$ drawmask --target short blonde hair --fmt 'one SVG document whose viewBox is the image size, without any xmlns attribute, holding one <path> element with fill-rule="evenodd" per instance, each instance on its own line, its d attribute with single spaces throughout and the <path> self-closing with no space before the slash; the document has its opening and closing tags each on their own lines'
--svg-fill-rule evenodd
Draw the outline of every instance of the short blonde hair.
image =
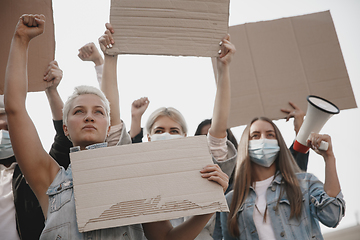
<svg viewBox="0 0 360 240">
<path fill-rule="evenodd" d="M 150 133 L 152 128 L 157 118 L 161 116 L 166 116 L 170 118 L 179 124 L 180 124 L 181 127 L 184 133 L 187 134 L 187 125 L 185 119 L 181 113 L 177 109 L 170 107 L 166 108 L 165 106 L 154 111 L 149 117 L 146 124 L 146 131 L 149 135 Z"/>
<path fill-rule="evenodd" d="M 63 124 L 67 126 L 67 122 L 69 111 L 70 113 L 71 106 L 73 102 L 78 96 L 88 94 L 92 94 L 97 96 L 103 101 L 106 115 L 108 119 L 109 124 L 110 122 L 110 105 L 104 93 L 99 89 L 91 86 L 81 85 L 82 86 L 75 87 L 73 94 L 69 96 L 67 100 L 64 105 L 63 112 Z"/>
</svg>

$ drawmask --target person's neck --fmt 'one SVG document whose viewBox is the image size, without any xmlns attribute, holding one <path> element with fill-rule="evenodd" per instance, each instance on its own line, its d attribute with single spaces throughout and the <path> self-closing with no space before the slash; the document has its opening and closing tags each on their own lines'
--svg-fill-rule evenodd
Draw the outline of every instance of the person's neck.
<svg viewBox="0 0 360 240">
<path fill-rule="evenodd" d="M 264 167 L 257 164 L 253 163 L 253 173 L 254 181 L 262 181 L 269 178 L 270 177 L 275 175 L 276 171 L 276 164 L 274 163 L 269 167 Z"/>
</svg>

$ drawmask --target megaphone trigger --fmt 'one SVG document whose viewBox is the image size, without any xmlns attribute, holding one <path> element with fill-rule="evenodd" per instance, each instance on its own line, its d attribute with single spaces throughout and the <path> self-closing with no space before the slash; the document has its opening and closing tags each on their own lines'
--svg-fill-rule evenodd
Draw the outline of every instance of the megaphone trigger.
<svg viewBox="0 0 360 240">
<path fill-rule="evenodd" d="M 318 150 L 327 151 L 329 146 L 329 143 L 325 141 L 321 141 L 320 146 L 319 145 Z"/>
<path fill-rule="evenodd" d="M 320 150 L 327 151 L 328 150 L 328 146 L 329 146 L 328 142 L 322 141 L 321 142 L 321 143 L 318 149 Z"/>
<path fill-rule="evenodd" d="M 319 133 L 322 128 L 329 118 L 335 114 L 338 114 L 340 111 L 337 106 L 330 102 L 320 97 L 311 95 L 307 97 L 308 107 L 305 119 L 298 133 L 293 147 L 296 152 L 306 153 L 309 149 L 306 142 L 311 132 Z M 323 141 L 322 141 L 318 149 L 326 151 L 328 148 L 328 143 Z"/>
</svg>

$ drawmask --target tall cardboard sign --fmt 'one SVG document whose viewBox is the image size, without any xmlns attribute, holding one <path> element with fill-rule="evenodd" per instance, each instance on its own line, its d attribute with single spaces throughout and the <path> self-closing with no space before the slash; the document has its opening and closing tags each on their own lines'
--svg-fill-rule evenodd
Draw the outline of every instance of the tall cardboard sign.
<svg viewBox="0 0 360 240">
<path fill-rule="evenodd" d="M 110 54 L 137 54 L 170 55 L 197 56 L 208 57 L 217 56 L 219 49 L 219 42 L 227 33 L 228 29 L 229 7 L 229 0 L 174 0 L 170 1 L 166 0 L 111 0 L 110 22 L 115 29 L 114 40 L 115 38 L 115 44 L 112 49 L 106 50 Z"/>
<path fill-rule="evenodd" d="M 333 22 L 329 11 L 281 19 L 231 26 L 229 30 L 231 41 L 236 47 L 237 51 L 232 61 L 230 69 L 231 83 L 231 110 L 228 127 L 232 127 L 247 124 L 256 116 L 265 116 L 274 120 L 284 118 L 285 114 L 280 111 L 281 108 L 292 108 L 287 102 L 292 101 L 305 111 L 307 107 L 306 97 L 311 94 L 319 96 L 332 102 L 341 109 L 348 109 L 357 107 L 347 71 Z"/>
<path fill-rule="evenodd" d="M 187 137 L 182 139 L 134 144 L 82 151 L 70 154 L 73 174 L 77 221 L 80 233 L 92 230 L 106 228 L 171 219 L 187 216 L 204 214 L 219 211 L 228 211 L 227 205 L 222 188 L 219 184 L 207 180 L 201 177 L 200 170 L 205 166 L 212 163 L 205 135 L 200 137 Z"/>
<path fill-rule="evenodd" d="M 8 1 L 4 0 L 0 2 L 0 10 L 1 8 L 0 21 L 3 23 L 1 28 L 0 41 L 1 54 L 0 55 L 0 94 L 3 94 L 4 88 L 5 74 L 10 47 L 15 28 L 21 15 L 26 13 L 31 14 L 42 14 L 46 16 L 45 30 L 43 34 L 31 40 L 28 53 L 28 90 L 29 92 L 46 90 L 46 82 L 43 81 L 43 75 L 50 61 L 54 59 L 55 48 L 54 29 L 52 4 L 52 0 L 14 0 Z"/>
</svg>

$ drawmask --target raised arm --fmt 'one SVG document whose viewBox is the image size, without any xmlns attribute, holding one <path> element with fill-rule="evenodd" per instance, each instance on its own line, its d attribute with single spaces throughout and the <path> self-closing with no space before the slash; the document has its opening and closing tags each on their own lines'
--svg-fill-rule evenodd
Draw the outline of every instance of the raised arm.
<svg viewBox="0 0 360 240">
<path fill-rule="evenodd" d="M 140 132 L 141 134 L 141 120 L 142 116 L 146 110 L 149 104 L 149 101 L 147 97 L 143 97 L 134 101 L 133 102 L 131 108 L 131 125 L 129 133 L 131 138 L 132 139 L 138 135 Z"/>
<path fill-rule="evenodd" d="M 73 146 L 71 141 L 65 136 L 63 129 L 63 108 L 64 104 L 58 92 L 57 88 L 62 78 L 63 74 L 56 61 L 51 61 L 48 66 L 44 74 L 44 81 L 48 82 L 47 87 L 45 91 L 51 110 L 53 118 L 53 122 L 56 133 L 53 143 L 49 152 L 50 156 L 61 166 L 62 166 L 66 169 L 70 163 L 70 159 L 69 155 L 70 149 Z"/>
<path fill-rule="evenodd" d="M 101 87 L 102 76 L 103 72 L 103 67 L 104 61 L 99 51 L 93 42 L 91 42 L 84 45 L 84 46 L 79 49 L 79 53 L 78 56 L 81 60 L 86 61 L 91 61 L 95 64 L 95 68 L 98 82 Z"/>
<path fill-rule="evenodd" d="M 325 134 L 320 134 L 312 133 L 309 138 L 307 142 L 309 147 L 310 147 L 317 153 L 323 157 L 325 162 L 325 176 L 324 189 L 327 194 L 331 197 L 336 197 L 339 193 L 341 190 L 340 184 L 337 173 L 336 166 L 336 160 L 333 151 L 332 147 L 333 148 L 330 136 Z M 321 141 L 326 141 L 329 145 L 327 150 L 326 151 L 320 150 L 318 149 L 321 143 Z"/>
<path fill-rule="evenodd" d="M 297 135 L 304 120 L 305 112 L 301 109 L 294 103 L 293 102 L 289 102 L 289 105 L 293 108 L 291 109 L 287 109 L 289 108 L 283 109 L 281 109 L 281 111 L 287 114 L 286 119 L 286 121 L 289 121 L 290 118 L 294 118 L 294 130 L 296 134 Z"/>
<path fill-rule="evenodd" d="M 53 61 L 51 62 L 50 62 L 44 74 L 44 81 L 48 82 L 49 83 L 47 88 L 46 88 L 45 92 L 47 96 L 51 110 L 53 118 L 53 120 L 62 120 L 63 115 L 62 111 L 64 104 L 57 90 L 57 86 L 58 86 L 62 78 L 63 74 L 62 70 L 59 67 L 57 61 Z"/>
<path fill-rule="evenodd" d="M 281 111 L 287 114 L 286 118 L 286 122 L 288 122 L 290 118 L 294 118 L 293 122 L 295 134 L 297 135 L 301 127 L 304 120 L 305 112 L 301 109 L 294 103 L 289 101 L 289 105 L 293 108 L 292 109 L 286 108 L 282 108 Z M 309 157 L 309 151 L 306 153 L 302 153 L 298 152 L 293 149 L 293 144 L 292 144 L 289 149 L 295 160 L 300 169 L 306 172 L 307 170 L 308 163 Z"/>
<path fill-rule="evenodd" d="M 230 35 L 227 35 L 221 42 L 221 51 L 219 56 L 216 61 L 218 73 L 217 78 L 217 88 L 214 106 L 212 122 L 211 127 L 209 130 L 210 135 L 217 138 L 222 138 L 226 137 L 226 133 L 228 118 L 230 110 L 230 78 L 229 67 L 231 60 L 232 56 L 236 50 L 234 45 L 230 41 Z"/>
<path fill-rule="evenodd" d="M 106 26 L 107 29 L 103 35 L 99 38 L 99 42 L 101 49 L 104 53 L 104 64 L 102 80 L 100 86 L 102 91 L 103 91 L 110 103 L 111 110 L 110 115 L 111 126 L 117 125 L 121 123 L 120 115 L 119 96 L 117 81 L 117 55 L 112 56 L 105 54 L 105 49 L 115 44 L 112 35 L 114 31 L 111 24 L 107 23 Z"/>
<path fill-rule="evenodd" d="M 45 19 L 44 15 L 22 15 L 17 25 L 15 31 L 11 44 L 5 78 L 5 108 L 7 113 L 9 130 L 13 148 L 17 161 L 27 181 L 38 198 L 44 214 L 46 215 L 48 204 L 48 199 L 46 192 L 51 183 L 55 177 L 59 169 L 57 164 L 46 152 L 43 148 L 35 127 L 30 118 L 26 110 L 25 100 L 26 100 L 28 82 L 27 77 L 27 53 L 30 40 L 39 35 L 44 31 Z"/>
<path fill-rule="evenodd" d="M 91 42 L 86 44 L 79 49 L 79 53 L 78 56 L 81 60 L 86 61 L 92 61 L 95 65 L 96 66 L 102 65 L 104 62 L 104 61 L 100 53 L 93 42 Z"/>
</svg>

